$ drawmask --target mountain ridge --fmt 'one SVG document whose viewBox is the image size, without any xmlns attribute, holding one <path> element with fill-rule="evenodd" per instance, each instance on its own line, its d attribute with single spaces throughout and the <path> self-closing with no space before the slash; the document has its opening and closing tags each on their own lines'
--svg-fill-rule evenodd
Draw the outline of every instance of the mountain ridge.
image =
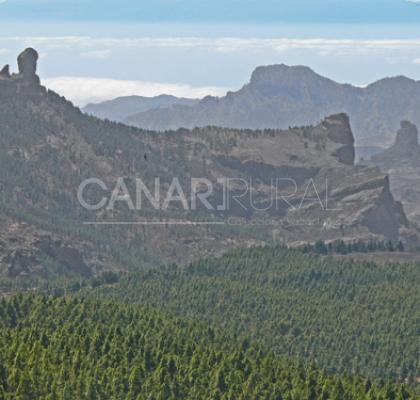
<svg viewBox="0 0 420 400">
<path fill-rule="evenodd" d="M 135 95 L 129 96 L 121 96 L 114 99 L 105 101 L 98 103 L 89 103 L 82 109 L 84 112 L 99 118 L 107 119 L 118 122 L 122 122 L 126 118 L 141 112 L 147 111 L 151 109 L 163 108 L 177 104 L 186 105 L 195 105 L 199 100 L 173 96 L 173 95 L 162 94 L 157 96 L 151 97 L 139 96 Z"/>
<path fill-rule="evenodd" d="M 229 92 L 223 97 L 207 97 L 193 106 L 174 106 L 158 110 L 152 109 L 127 118 L 123 122 L 137 127 L 162 131 L 170 129 L 202 127 L 209 125 L 241 129 L 286 128 L 290 126 L 298 126 L 316 123 L 331 114 L 345 112 L 350 116 L 358 145 L 364 146 L 390 143 L 402 119 L 412 120 L 420 125 L 420 117 L 416 111 L 420 108 L 420 82 L 403 76 L 385 78 L 372 83 L 365 87 L 357 87 L 350 84 L 336 82 L 317 73 L 309 67 L 279 64 L 257 67 L 253 72 L 249 82 L 236 92 Z"/>
</svg>

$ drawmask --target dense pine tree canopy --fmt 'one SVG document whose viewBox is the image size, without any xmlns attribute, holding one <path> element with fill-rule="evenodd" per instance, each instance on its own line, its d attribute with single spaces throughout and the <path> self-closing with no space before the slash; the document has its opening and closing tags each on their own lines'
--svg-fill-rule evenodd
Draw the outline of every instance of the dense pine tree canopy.
<svg viewBox="0 0 420 400">
<path fill-rule="evenodd" d="M 350 259 L 340 260 L 306 254 L 298 250 L 289 250 L 279 247 L 236 250 L 220 258 L 205 259 L 184 267 L 168 266 L 157 270 L 124 275 L 116 285 L 99 288 L 99 294 L 132 303 L 146 304 L 180 315 L 202 319 L 238 334 L 246 335 L 279 355 L 295 357 L 305 360 L 315 359 L 317 364 L 331 372 L 354 373 L 373 378 L 388 379 L 415 384 L 420 376 L 419 356 L 420 352 L 420 264 L 396 264 L 378 265 L 371 262 L 357 262 Z"/>
<path fill-rule="evenodd" d="M 392 384 L 378 384 L 356 377 L 330 375 L 312 365 L 305 365 L 285 359 L 280 359 L 243 339 L 229 337 L 205 324 L 168 316 L 152 310 L 108 301 L 101 302 L 72 297 L 55 298 L 36 295 L 19 295 L 0 302 L 0 400 L 67 399 L 122 399 L 126 400 L 155 399 L 239 399 L 268 399 L 283 400 L 320 399 L 342 400 L 361 399 L 419 399 L 408 387 Z"/>
</svg>

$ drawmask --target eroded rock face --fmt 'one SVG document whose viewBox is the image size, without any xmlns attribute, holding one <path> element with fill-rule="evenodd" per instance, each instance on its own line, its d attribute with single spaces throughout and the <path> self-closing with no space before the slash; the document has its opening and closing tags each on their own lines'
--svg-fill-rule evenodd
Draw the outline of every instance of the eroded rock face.
<svg viewBox="0 0 420 400">
<path fill-rule="evenodd" d="M 19 73 L 19 77 L 22 77 L 25 81 L 30 82 L 34 82 L 39 83 L 39 77 L 36 75 L 37 63 L 39 57 L 37 51 L 32 48 L 27 48 L 21 53 L 19 55 L 17 60 L 18 64 Z"/>
</svg>

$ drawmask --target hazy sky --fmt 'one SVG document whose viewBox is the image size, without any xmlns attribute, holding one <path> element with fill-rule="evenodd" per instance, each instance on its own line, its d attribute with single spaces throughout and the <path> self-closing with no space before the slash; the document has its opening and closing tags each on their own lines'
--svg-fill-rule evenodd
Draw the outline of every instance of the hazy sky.
<svg viewBox="0 0 420 400">
<path fill-rule="evenodd" d="M 16 54 L 26 46 L 35 47 L 41 55 L 39 72 L 45 84 L 65 95 L 78 104 L 130 94 L 153 95 L 165 92 L 185 96 L 203 96 L 208 93 L 220 95 L 229 89 L 237 89 L 247 82 L 252 71 L 257 65 L 278 63 L 308 65 L 321 74 L 339 81 L 363 85 L 385 76 L 404 75 L 420 80 L 420 5 L 404 0 L 223 0 L 134 0 L 104 1 L 78 0 L 0 0 L 0 64 L 10 63 L 14 70 Z"/>
<path fill-rule="evenodd" d="M 257 23 L 261 22 L 306 23 L 350 23 L 397 23 L 420 22 L 420 18 L 405 0 L 223 0 L 66 0 L 0 0 L 3 4 L 2 19 L 52 20 L 91 21 L 133 21 L 156 22 L 230 22 L 234 21 Z"/>
</svg>

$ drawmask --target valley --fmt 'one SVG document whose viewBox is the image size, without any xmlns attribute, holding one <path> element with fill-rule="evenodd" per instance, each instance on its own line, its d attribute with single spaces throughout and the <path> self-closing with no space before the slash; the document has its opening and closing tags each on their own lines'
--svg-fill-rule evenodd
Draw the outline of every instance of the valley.
<svg viewBox="0 0 420 400">
<path fill-rule="evenodd" d="M 38 73 L 39 52 L 29 47 L 18 56 L 18 73 L 11 73 L 8 64 L 0 73 L 0 400 L 175 400 L 179 399 L 244 400 L 420 400 L 419 321 L 420 270 L 418 200 L 414 182 L 420 174 L 418 132 L 413 122 L 406 121 L 413 109 L 377 116 L 367 94 L 389 90 L 394 84 L 407 95 L 418 83 L 398 78 L 359 88 L 334 83 L 304 67 L 260 67 L 254 72 L 250 84 L 224 98 L 205 98 L 201 101 L 172 97 L 129 97 L 107 102 L 108 112 L 93 104 L 83 112 L 64 97 L 44 87 Z M 356 144 L 374 142 L 376 133 L 388 144 L 398 114 L 400 127 L 394 145 L 356 162 Z M 142 128 L 127 125 L 127 113 L 140 106 L 146 108 L 135 117 L 155 120 Z M 346 106 L 350 94 L 358 99 L 359 114 Z M 320 99 L 315 95 L 318 89 L 326 95 Z M 360 113 L 369 110 L 369 118 L 362 118 Z M 370 119 L 384 123 L 373 126 Z"/>
</svg>

